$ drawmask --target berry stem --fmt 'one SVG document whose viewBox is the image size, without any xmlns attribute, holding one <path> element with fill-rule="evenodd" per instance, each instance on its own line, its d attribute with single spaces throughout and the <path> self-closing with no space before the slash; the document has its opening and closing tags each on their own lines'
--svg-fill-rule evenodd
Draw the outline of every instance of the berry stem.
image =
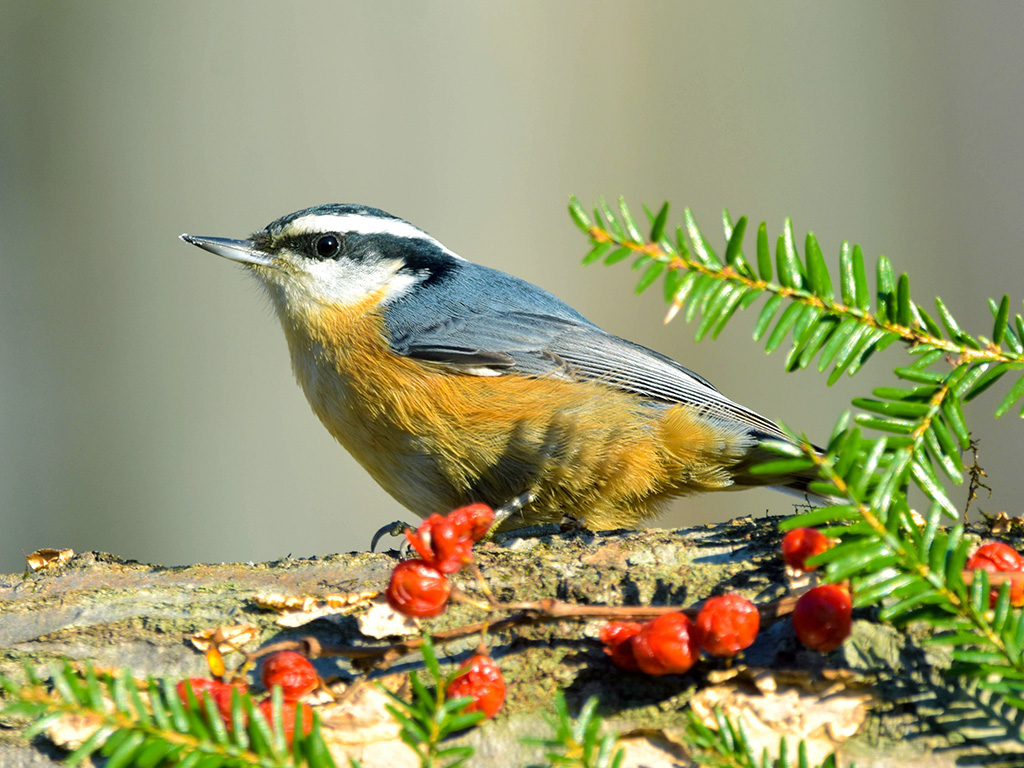
<svg viewBox="0 0 1024 768">
<path fill-rule="evenodd" d="M 535 601 L 496 602 L 485 607 L 488 613 L 511 612 L 510 616 L 496 620 L 487 619 L 432 633 L 433 643 L 438 646 L 485 633 L 493 634 L 515 628 L 571 620 L 577 621 L 648 620 L 667 613 L 680 612 L 694 619 L 699 611 L 696 607 L 672 606 L 637 606 L 581 605 L 548 598 Z M 395 643 L 376 647 L 324 644 L 314 649 L 306 638 L 284 641 L 266 646 L 247 656 L 250 661 L 281 650 L 298 650 L 314 657 L 341 657 L 351 659 L 354 666 L 367 671 L 385 669 L 403 657 L 418 651 L 424 642 L 418 636 Z M 776 601 L 757 606 L 763 626 L 791 613 L 796 602 L 796 596 L 786 596 Z"/>
</svg>

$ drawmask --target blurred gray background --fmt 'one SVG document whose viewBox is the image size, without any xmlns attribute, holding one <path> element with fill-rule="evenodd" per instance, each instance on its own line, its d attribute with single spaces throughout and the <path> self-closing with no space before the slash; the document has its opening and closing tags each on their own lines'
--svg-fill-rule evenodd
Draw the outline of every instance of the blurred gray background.
<svg viewBox="0 0 1024 768">
<path fill-rule="evenodd" d="M 608 329 L 671 355 L 705 375 L 728 395 L 823 441 L 849 398 L 886 382 L 898 349 L 857 378 L 827 389 L 818 373 L 783 374 L 783 352 L 768 357 L 749 337 L 754 315 L 736 317 L 720 342 L 698 344 L 682 321 L 663 328 L 658 292 L 636 299 L 628 266 L 580 268 L 587 245 L 565 212 L 570 192 L 587 202 L 622 194 L 633 204 L 689 206 L 718 243 L 720 208 L 768 222 L 773 238 L 790 215 L 801 239 L 812 228 L 833 265 L 842 239 L 858 241 L 872 261 L 882 252 L 913 277 L 914 298 L 928 307 L 942 294 L 967 329 L 990 332 L 987 296 L 1024 296 L 1019 220 L 1024 204 L 1024 5 L 951 2 L 853 3 L 515 2 L 0 3 L 0 573 L 22 570 L 21 554 L 45 546 L 97 549 L 158 564 L 268 559 L 366 548 L 372 530 L 404 514 L 321 428 L 292 379 L 282 334 L 264 299 L 240 268 L 177 241 L 179 232 L 240 237 L 301 206 L 333 201 L 369 203 L 411 220 L 464 256 L 541 284 Z M 981 508 L 1020 512 L 1019 422 L 989 418 L 1003 386 L 968 409 L 995 492 Z M 680 501 L 662 525 L 791 510 L 790 498 L 767 491 Z"/>
</svg>

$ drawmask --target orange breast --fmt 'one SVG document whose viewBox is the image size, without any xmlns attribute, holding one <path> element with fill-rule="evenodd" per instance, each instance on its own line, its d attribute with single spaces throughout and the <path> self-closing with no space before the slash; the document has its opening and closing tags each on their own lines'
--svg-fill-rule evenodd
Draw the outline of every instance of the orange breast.
<svg viewBox="0 0 1024 768">
<path fill-rule="evenodd" d="M 659 407 L 601 382 L 580 382 L 557 377 L 531 378 L 517 375 L 479 376 L 461 374 L 396 355 L 385 344 L 382 318 L 372 310 L 378 297 L 370 297 L 362 307 L 312 310 L 285 329 L 297 377 L 314 410 L 326 427 L 387 491 L 409 509 L 422 516 L 476 500 L 498 506 L 529 490 L 537 495 L 517 524 L 559 519 L 564 512 L 582 519 L 593 529 L 631 526 L 657 513 L 659 504 L 668 497 L 727 487 L 732 482 L 729 469 L 746 451 L 742 438 L 702 419 L 687 406 Z"/>
</svg>

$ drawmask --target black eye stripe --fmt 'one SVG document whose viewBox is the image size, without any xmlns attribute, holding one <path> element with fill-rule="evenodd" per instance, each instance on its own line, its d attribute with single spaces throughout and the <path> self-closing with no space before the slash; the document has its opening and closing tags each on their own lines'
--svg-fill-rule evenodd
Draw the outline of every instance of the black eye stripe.
<svg viewBox="0 0 1024 768">
<path fill-rule="evenodd" d="M 297 232 L 277 237 L 263 249 L 269 252 L 286 251 L 313 261 L 349 261 L 357 263 L 367 260 L 398 259 L 411 274 L 426 270 L 432 275 L 431 279 L 447 271 L 454 257 L 435 241 L 425 235 L 418 237 L 396 235 L 388 232 L 361 232 L 353 230 L 324 231 L 315 232 Z"/>
</svg>

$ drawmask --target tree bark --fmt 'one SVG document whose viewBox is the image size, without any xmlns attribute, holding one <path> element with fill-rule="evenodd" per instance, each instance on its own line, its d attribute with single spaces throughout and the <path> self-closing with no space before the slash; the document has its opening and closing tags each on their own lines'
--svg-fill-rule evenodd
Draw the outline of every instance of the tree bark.
<svg viewBox="0 0 1024 768">
<path fill-rule="evenodd" d="M 837 746 L 844 761 L 873 766 L 952 766 L 964 758 L 1024 765 L 1018 734 L 991 712 L 984 695 L 941 673 L 948 660 L 914 636 L 874 622 L 872 610 L 856 611 L 853 636 L 838 650 L 825 656 L 800 647 L 785 616 L 765 628 L 738 664 L 705 658 L 688 675 L 656 677 L 621 672 L 611 665 L 595 638 L 601 622 L 562 621 L 520 628 L 488 637 L 488 643 L 510 686 L 503 714 L 465 737 L 479 747 L 472 766 L 522 765 L 539 758 L 536 749 L 524 747 L 518 737 L 551 735 L 543 720 L 556 689 L 563 689 L 573 712 L 595 694 L 610 725 L 647 749 L 661 750 L 666 766 L 679 756 L 678 738 L 687 702 L 742 711 L 776 744 L 784 723 L 797 724 L 815 744 Z M 98 553 L 84 553 L 55 569 L 0 577 L 0 674 L 19 678 L 24 662 L 45 666 L 66 659 L 132 670 L 136 676 L 180 677 L 208 675 L 205 658 L 187 640 L 192 633 L 222 625 L 257 624 L 261 645 L 311 634 L 322 645 L 384 643 L 363 638 L 354 617 L 317 621 L 298 629 L 282 629 L 252 602 L 255 595 L 273 593 L 299 596 L 383 590 L 396 554 L 355 553 L 257 564 L 205 564 L 183 567 L 145 565 Z M 712 526 L 666 531 L 572 532 L 479 545 L 475 553 L 482 573 L 499 601 L 555 599 L 590 605 L 693 604 L 713 594 L 736 591 L 761 604 L 786 596 L 789 589 L 777 550 L 779 537 L 774 520 L 748 518 Z M 0 768 L 53 765 L 63 754 L 40 738 L 26 744 L 17 729 L 0 729 Z M 471 606 L 458 605 L 427 625 L 433 632 L 480 620 L 483 615 Z M 317 670 L 326 678 L 350 678 L 355 672 L 346 658 L 316 659 Z M 443 660 L 458 663 L 478 644 L 476 636 L 437 649 Z M 472 592 L 474 577 L 464 570 L 457 580 Z"/>
</svg>

